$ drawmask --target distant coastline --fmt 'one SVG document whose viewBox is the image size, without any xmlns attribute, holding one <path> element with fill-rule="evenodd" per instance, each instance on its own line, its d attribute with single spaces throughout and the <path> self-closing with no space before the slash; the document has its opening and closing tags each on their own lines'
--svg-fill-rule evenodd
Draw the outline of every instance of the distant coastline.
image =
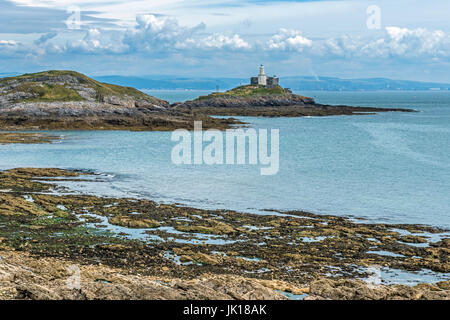
<svg viewBox="0 0 450 320">
<path fill-rule="evenodd" d="M 344 79 L 332 77 L 291 76 L 285 76 L 280 79 L 280 85 L 284 86 L 296 91 L 402 91 L 432 91 L 437 88 L 441 91 L 446 91 L 450 90 L 450 84 L 446 83 L 396 80 L 381 78 L 353 79 Z M 115 75 L 110 76 L 93 76 L 98 81 L 113 83 L 119 85 L 130 85 L 139 89 L 158 90 L 205 90 L 216 91 L 218 86 L 220 91 L 225 91 L 249 82 L 247 78 L 213 78 L 209 77 L 201 78 L 173 76 L 147 76 L 135 77 Z"/>
</svg>

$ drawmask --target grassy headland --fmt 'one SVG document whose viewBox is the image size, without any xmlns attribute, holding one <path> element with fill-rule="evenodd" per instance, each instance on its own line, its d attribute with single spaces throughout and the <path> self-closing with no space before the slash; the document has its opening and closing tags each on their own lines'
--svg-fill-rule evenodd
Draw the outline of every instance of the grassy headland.
<svg viewBox="0 0 450 320">
<path fill-rule="evenodd" d="M 47 102 L 70 101 L 91 101 L 93 97 L 95 101 L 102 102 L 106 96 L 126 96 L 144 100 L 158 104 L 161 100 L 146 94 L 134 88 L 102 83 L 75 71 L 57 70 L 51 70 L 42 72 L 29 74 L 24 74 L 19 76 L 0 79 L 0 87 L 7 84 L 18 81 L 19 85 L 6 92 L 9 94 L 20 93 L 24 92 L 29 93 L 32 97 L 19 100 L 21 102 Z M 85 88 L 93 90 L 95 94 L 89 97 L 80 95 L 80 87 L 70 86 L 76 83 Z"/>
<path fill-rule="evenodd" d="M 5 130 L 35 130 L 39 129 L 56 130 L 146 130 L 165 131 L 181 128 L 192 129 L 194 120 L 202 120 L 204 128 L 228 129 L 231 124 L 240 123 L 232 119 L 214 119 L 206 115 L 201 115 L 197 117 L 190 112 L 174 110 L 168 102 L 146 94 L 134 88 L 102 83 L 77 72 L 71 71 L 47 71 L 0 79 L 0 126 Z"/>
</svg>

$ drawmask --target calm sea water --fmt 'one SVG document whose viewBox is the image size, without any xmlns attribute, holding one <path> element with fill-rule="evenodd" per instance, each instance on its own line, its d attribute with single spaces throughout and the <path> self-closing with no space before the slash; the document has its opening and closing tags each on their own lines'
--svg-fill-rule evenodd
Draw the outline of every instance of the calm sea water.
<svg viewBox="0 0 450 320">
<path fill-rule="evenodd" d="M 65 137 L 62 143 L 47 145 L 14 145 L 0 146 L 0 169 L 19 167 L 52 167 L 90 169 L 105 174 L 106 183 L 74 183 L 72 188 L 96 194 L 147 198 L 163 202 L 175 202 L 205 208 L 223 208 L 255 212 L 264 209 L 301 209 L 314 212 L 367 218 L 371 221 L 394 223 L 420 223 L 450 228 L 450 92 L 300 92 L 322 103 L 388 107 L 401 107 L 417 109 L 420 113 L 383 113 L 375 115 L 298 118 L 241 118 L 256 128 L 280 129 L 280 169 L 278 175 L 261 177 L 258 166 L 220 166 L 194 165 L 177 166 L 171 163 L 171 150 L 174 144 L 168 132 L 128 132 L 124 131 L 90 132 L 58 132 Z M 209 92 L 181 91 L 150 91 L 154 95 L 174 102 L 194 98 Z"/>
</svg>

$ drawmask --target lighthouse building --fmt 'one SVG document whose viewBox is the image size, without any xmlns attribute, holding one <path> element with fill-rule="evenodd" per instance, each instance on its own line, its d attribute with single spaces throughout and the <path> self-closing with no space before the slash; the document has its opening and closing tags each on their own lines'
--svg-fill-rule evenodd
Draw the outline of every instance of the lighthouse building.
<svg viewBox="0 0 450 320">
<path fill-rule="evenodd" d="M 260 68 L 259 75 L 256 77 L 251 77 L 250 81 L 251 85 L 258 85 L 262 86 L 269 87 L 277 86 L 279 83 L 279 78 L 275 76 L 271 77 L 267 77 L 266 73 L 265 75 L 264 65 L 261 65 Z"/>
</svg>

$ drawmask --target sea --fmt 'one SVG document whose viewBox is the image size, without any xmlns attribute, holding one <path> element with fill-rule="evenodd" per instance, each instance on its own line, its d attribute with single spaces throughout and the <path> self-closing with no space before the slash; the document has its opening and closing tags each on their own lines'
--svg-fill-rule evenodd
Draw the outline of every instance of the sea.
<svg viewBox="0 0 450 320">
<path fill-rule="evenodd" d="M 63 139 L 57 143 L 36 145 L 0 145 L 0 170 L 18 167 L 52 167 L 90 170 L 99 174 L 94 181 L 65 183 L 72 191 L 106 196 L 144 198 L 163 203 L 175 203 L 209 209 L 227 209 L 264 214 L 271 211 L 303 210 L 319 214 L 340 215 L 367 222 L 424 224 L 450 229 L 450 91 L 407 92 L 397 91 L 375 92 L 303 92 L 296 93 L 312 97 L 319 103 L 359 106 L 415 109 L 416 113 L 393 112 L 347 116 L 286 118 L 237 117 L 253 129 L 279 129 L 279 172 L 274 175 L 261 175 L 259 166 L 247 164 L 239 165 L 176 165 L 170 157 L 175 143 L 171 139 L 171 132 L 89 131 L 59 131 L 50 133 L 60 135 Z M 171 102 L 188 100 L 211 93 L 207 91 L 147 91 L 148 93 Z"/>
</svg>

